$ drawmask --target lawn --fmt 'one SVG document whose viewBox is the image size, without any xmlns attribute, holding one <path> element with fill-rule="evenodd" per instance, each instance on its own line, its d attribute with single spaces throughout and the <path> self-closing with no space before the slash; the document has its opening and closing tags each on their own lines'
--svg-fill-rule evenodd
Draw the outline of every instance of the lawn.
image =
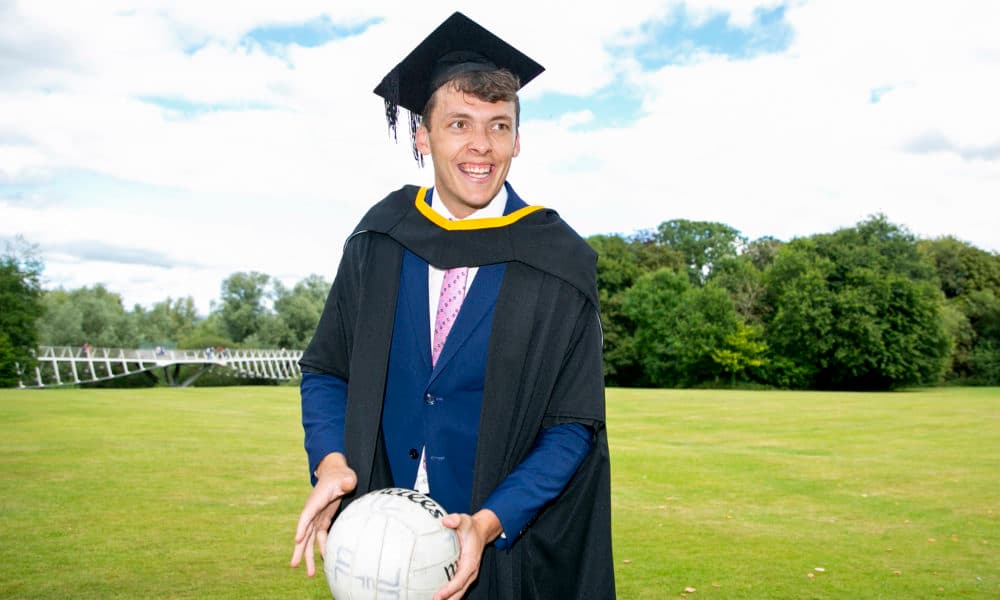
<svg viewBox="0 0 1000 600">
<path fill-rule="evenodd" d="M 613 472 L 615 561 L 620 598 L 1000 598 L 1000 389 L 953 388 L 882 394 L 660 390 L 608 390 L 608 416 Z M 0 390 L 0 598 L 329 598 L 324 580 L 287 567 L 295 521 L 308 490 L 295 387 L 234 387 L 226 388 L 117 390 Z"/>
<path fill-rule="evenodd" d="M 669 598 L 694 587 L 697 598 L 879 598 L 1000 597 L 1000 389 L 950 388 L 888 394 L 712 391 L 611 390 L 608 403 L 614 489 L 614 540 L 620 596 L 624 598 Z"/>
</svg>

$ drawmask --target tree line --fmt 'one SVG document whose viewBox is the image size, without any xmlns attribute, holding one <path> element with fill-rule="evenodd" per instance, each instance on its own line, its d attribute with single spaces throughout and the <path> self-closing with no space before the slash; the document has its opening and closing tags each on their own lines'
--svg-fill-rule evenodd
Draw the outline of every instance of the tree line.
<svg viewBox="0 0 1000 600">
<path fill-rule="evenodd" d="M 18 369 L 31 369 L 37 346 L 82 346 L 119 348 L 212 349 L 225 348 L 304 348 L 311 338 L 323 308 L 330 283 L 319 275 L 310 275 L 289 288 L 276 278 L 257 272 L 235 272 L 222 282 L 218 301 L 213 302 L 208 316 L 199 316 L 193 297 L 167 298 L 147 308 L 137 304 L 127 310 L 121 296 L 100 284 L 73 289 L 43 290 L 40 283 L 43 265 L 36 247 L 19 237 L 0 258 L 0 387 L 16 386 L 19 380 Z M 156 380 L 136 382 L 147 385 Z"/>
<path fill-rule="evenodd" d="M 729 225 L 676 219 L 630 235 L 595 235 L 586 240 L 598 253 L 598 279 L 605 350 L 605 379 L 609 385 L 628 387 L 754 386 L 800 389 L 884 389 L 945 383 L 1000 385 L 1000 256 L 954 238 L 920 239 L 878 214 L 852 227 L 784 242 L 768 237 L 750 241 Z M 330 282 L 314 274 L 289 287 L 263 272 L 236 272 L 225 279 L 207 317 L 199 316 L 191 297 L 168 298 L 148 308 L 139 305 L 127 310 L 120 296 L 101 285 L 70 290 L 43 290 L 40 283 L 43 265 L 36 248 L 19 238 L 0 259 L 0 386 L 17 384 L 17 365 L 30 365 L 36 345 L 81 345 L 140 348 L 305 348 L 320 317 Z"/>
<path fill-rule="evenodd" d="M 951 237 L 922 240 L 878 214 L 852 227 L 784 242 L 768 237 L 749 241 L 736 230 L 721 223 L 673 220 L 631 236 L 601 235 L 588 240 L 599 253 L 598 274 L 605 342 L 605 377 L 610 386 L 682 387 L 733 384 L 799 389 L 885 389 L 946 383 L 1000 385 L 1000 256 Z"/>
<path fill-rule="evenodd" d="M 147 309 L 137 304 L 130 311 L 124 308 L 121 296 L 99 285 L 71 290 L 58 289 L 44 292 L 41 299 L 43 317 L 37 321 L 38 344 L 56 346 L 88 344 L 95 347 L 150 348 L 156 347 L 193 349 L 214 348 L 304 348 L 310 339 L 320 316 L 330 284 L 320 276 L 311 275 L 288 288 L 275 278 L 259 272 L 236 272 L 222 282 L 219 302 L 214 302 L 207 317 L 198 316 L 193 298 L 168 298 Z"/>
</svg>

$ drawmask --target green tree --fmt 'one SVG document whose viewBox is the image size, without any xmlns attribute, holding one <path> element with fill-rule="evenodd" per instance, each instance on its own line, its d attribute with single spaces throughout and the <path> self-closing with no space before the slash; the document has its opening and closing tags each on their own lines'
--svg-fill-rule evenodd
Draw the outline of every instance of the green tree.
<svg viewBox="0 0 1000 600">
<path fill-rule="evenodd" d="M 106 289 L 101 283 L 93 287 L 85 287 L 69 291 L 59 289 L 46 292 L 43 299 L 46 315 L 39 325 L 40 340 L 43 345 L 72 346 L 87 343 L 94 347 L 133 348 L 138 346 L 139 338 L 131 314 L 125 311 L 121 296 Z"/>
<path fill-rule="evenodd" d="M 770 310 L 766 302 L 766 288 L 764 280 L 764 272 L 756 266 L 751 257 L 746 254 L 742 254 L 737 257 L 723 259 L 717 262 L 708 281 L 723 288 L 729 293 L 737 312 L 745 323 L 761 324 Z"/>
<path fill-rule="evenodd" d="M 975 370 L 972 360 L 972 353 L 976 340 L 976 335 L 966 315 L 955 301 L 947 301 L 942 311 L 942 320 L 947 337 L 951 340 L 952 351 L 945 373 L 945 379 L 951 381 L 967 381 L 971 379 Z"/>
<path fill-rule="evenodd" d="M 635 324 L 623 310 L 624 295 L 641 275 L 663 268 L 674 270 L 683 269 L 683 260 L 679 253 L 659 244 L 653 235 L 645 231 L 631 237 L 616 235 L 595 235 L 586 240 L 598 254 L 597 274 L 604 340 L 604 362 L 605 378 L 608 385 L 621 386 L 648 385 L 640 356 L 636 348 L 634 336 Z"/>
<path fill-rule="evenodd" d="M 997 365 L 997 349 L 1000 345 L 1000 336 L 994 323 L 997 312 L 993 307 L 1000 294 L 1000 255 L 982 250 L 952 237 L 921 241 L 918 247 L 935 268 L 942 291 L 947 299 L 946 323 L 953 347 L 947 379 L 963 383 L 993 385 L 1000 384 L 1000 369 Z"/>
<path fill-rule="evenodd" d="M 766 341 L 774 353 L 770 376 L 775 383 L 786 386 L 844 389 L 888 389 L 908 385 L 932 384 L 940 381 L 951 351 L 943 317 L 944 303 L 932 268 L 917 250 L 915 238 L 908 231 L 887 221 L 884 216 L 875 216 L 853 228 L 793 241 L 782 247 L 767 274 L 768 299 L 774 312 L 767 324 Z"/>
<path fill-rule="evenodd" d="M 762 341 L 763 333 L 761 327 L 738 323 L 736 332 L 728 335 L 725 340 L 725 346 L 712 351 L 712 359 L 721 366 L 724 371 L 730 374 L 732 386 L 736 384 L 737 378 L 748 380 L 750 370 L 757 370 L 767 364 L 767 344 Z"/>
<path fill-rule="evenodd" d="M 189 297 L 173 299 L 169 297 L 165 300 L 154 304 L 152 308 L 148 310 L 139 305 L 135 306 L 132 313 L 135 322 L 140 345 L 148 347 L 153 346 L 176 347 L 180 340 L 190 336 L 194 331 L 199 319 L 193 298 Z"/>
<path fill-rule="evenodd" d="M 919 248 L 933 266 L 939 278 L 941 289 L 948 299 L 966 296 L 973 292 L 981 290 L 992 290 L 996 293 L 1000 293 L 1000 255 L 988 252 L 953 237 L 944 237 L 932 240 L 924 240 L 919 243 Z"/>
<path fill-rule="evenodd" d="M 968 372 L 963 380 L 968 383 L 983 385 L 1000 385 L 1000 297 L 991 290 L 977 290 L 962 298 L 959 304 L 968 321 L 971 331 L 972 343 L 968 345 Z"/>
<path fill-rule="evenodd" d="M 34 358 L 30 355 L 23 357 L 19 357 L 16 350 L 6 332 L 0 331 L 0 387 L 15 387 L 21 379 L 23 373 L 29 373 L 34 364 Z"/>
<path fill-rule="evenodd" d="M 708 280 L 718 284 L 729 292 L 737 312 L 745 323 L 760 325 L 771 315 L 771 307 L 767 300 L 767 288 L 764 275 L 765 271 L 773 265 L 775 258 L 783 243 L 770 237 L 763 237 L 746 244 L 738 256 L 726 256 L 716 260 Z"/>
<path fill-rule="evenodd" d="M 765 236 L 749 242 L 740 256 L 746 256 L 758 271 L 763 271 L 770 267 L 774 262 L 777 255 L 784 243 L 770 236 Z"/>
<path fill-rule="evenodd" d="M 19 235 L 12 243 L 7 243 L 4 254 L 0 257 L 0 387 L 10 387 L 18 384 L 20 370 L 28 370 L 34 367 L 34 354 L 38 344 L 37 321 L 44 311 L 41 299 L 42 294 L 40 277 L 44 267 L 38 253 L 37 246 L 28 243 Z"/>
<path fill-rule="evenodd" d="M 659 224 L 656 235 L 658 243 L 679 252 L 683 257 L 692 283 L 699 284 L 704 283 L 718 262 L 727 258 L 735 258 L 748 241 L 737 230 L 722 223 L 676 219 Z"/>
<path fill-rule="evenodd" d="M 259 317 L 257 331 L 243 340 L 242 345 L 248 348 L 289 348 L 297 346 L 292 331 L 281 315 L 271 312 L 266 312 Z"/>
<path fill-rule="evenodd" d="M 319 275 L 313 274 L 298 282 L 289 290 L 276 281 L 275 288 L 274 310 L 286 327 L 288 338 L 279 346 L 289 348 L 304 349 L 310 341 L 320 319 L 331 284 Z"/>
<path fill-rule="evenodd" d="M 271 279 L 268 275 L 257 272 L 236 272 L 223 281 L 221 288 L 221 304 L 217 309 L 225 335 L 236 343 L 240 343 L 260 330 L 263 318 L 267 311 L 265 301 L 269 299 L 267 287 Z"/>
<path fill-rule="evenodd" d="M 731 300 L 725 290 L 713 284 L 697 287 L 692 284 L 687 275 L 665 269 L 642 276 L 625 294 L 623 310 L 635 323 L 635 344 L 648 381 L 657 387 L 679 387 L 717 381 L 727 372 L 713 357 L 714 350 L 725 346 L 727 338 L 739 331 L 739 321 Z"/>
<path fill-rule="evenodd" d="M 178 342 L 178 348 L 185 349 L 195 349 L 199 350 L 209 347 L 235 348 L 241 346 L 229 337 L 221 318 L 218 312 L 212 312 L 204 319 L 198 321 L 189 335 L 180 338 Z"/>
</svg>

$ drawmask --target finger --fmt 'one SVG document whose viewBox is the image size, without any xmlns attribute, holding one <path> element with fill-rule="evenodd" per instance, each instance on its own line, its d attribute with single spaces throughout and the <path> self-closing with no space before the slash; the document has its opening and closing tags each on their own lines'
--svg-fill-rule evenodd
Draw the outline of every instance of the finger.
<svg viewBox="0 0 1000 600">
<path fill-rule="evenodd" d="M 479 564 L 477 560 L 472 566 L 471 573 L 464 577 L 464 579 L 459 579 L 460 583 L 464 581 L 461 586 L 455 593 L 453 597 L 455 600 L 459 600 L 464 597 L 465 594 L 471 585 L 477 580 L 479 572 Z"/>
<path fill-rule="evenodd" d="M 315 536 L 315 531 L 310 533 L 307 539 L 305 557 L 308 577 L 312 577 L 316 574 L 315 559 L 315 553 L 313 547 L 313 543 Z"/>
<path fill-rule="evenodd" d="M 310 514 L 308 510 L 304 509 L 299 518 L 296 529 L 295 540 L 297 544 L 303 541 L 309 532 L 314 516 Z"/>
<path fill-rule="evenodd" d="M 434 596 L 434 600 L 457 600 L 461 599 L 471 584 L 473 580 L 467 580 L 461 583 L 457 575 L 448 585 L 438 591 Z"/>
<path fill-rule="evenodd" d="M 474 582 L 478 575 L 478 561 L 464 552 L 460 554 L 458 567 L 454 576 L 445 586 L 441 588 L 435 596 L 435 600 L 440 599 L 444 600 L 452 598 L 461 598 L 469 586 Z"/>
<path fill-rule="evenodd" d="M 297 534 L 290 566 L 296 567 L 300 564 L 306 549 L 308 547 L 305 542 L 306 537 L 309 532 L 308 527 L 307 530 L 302 536 L 301 540 Z"/>
<path fill-rule="evenodd" d="M 317 515 L 329 502 L 323 498 L 321 494 L 317 494 L 315 488 L 308 498 L 300 515 L 296 530 L 296 542 L 301 541 L 305 536 L 309 525 L 313 522 Z"/>
<path fill-rule="evenodd" d="M 317 541 L 319 548 L 321 557 L 325 562 L 325 553 L 327 542 L 328 534 L 326 528 L 320 528 L 317 537 Z"/>
<path fill-rule="evenodd" d="M 296 568 L 300 563 L 302 558 L 303 552 L 303 545 L 300 543 L 296 543 L 294 548 L 292 557 L 290 563 L 291 568 Z"/>
<path fill-rule="evenodd" d="M 317 536 L 321 556 L 325 561 L 325 551 L 334 516 L 337 512 L 340 506 L 340 500 L 338 499 L 331 503 L 317 518 L 318 523 Z"/>
<path fill-rule="evenodd" d="M 444 600 L 461 600 L 470 586 L 473 581 L 469 581 L 458 590 L 452 595 L 448 595 L 444 596 Z"/>
<path fill-rule="evenodd" d="M 437 591 L 432 600 L 449 600 L 453 596 L 465 586 L 459 587 L 455 578 L 446 586 Z"/>
<path fill-rule="evenodd" d="M 311 524 L 315 527 L 316 523 L 323 511 L 328 510 L 331 504 L 337 501 L 343 495 L 338 492 L 331 494 L 324 493 L 316 487 L 307 499 L 299 519 L 296 532 L 296 542 L 305 535 L 306 531 Z"/>
</svg>

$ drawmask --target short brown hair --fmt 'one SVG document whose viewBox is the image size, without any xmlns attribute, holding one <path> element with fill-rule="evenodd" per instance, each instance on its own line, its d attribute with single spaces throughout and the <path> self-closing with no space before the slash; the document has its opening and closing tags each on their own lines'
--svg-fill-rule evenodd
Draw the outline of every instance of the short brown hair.
<svg viewBox="0 0 1000 600">
<path fill-rule="evenodd" d="M 483 101 L 489 103 L 504 101 L 514 102 L 515 108 L 515 131 L 519 123 L 520 108 L 517 93 L 520 87 L 520 81 L 517 75 L 506 69 L 500 69 L 492 71 L 477 71 L 461 73 L 438 88 L 450 87 L 463 93 L 470 94 Z M 429 118 L 435 105 L 436 93 L 430 97 L 424 108 L 421 118 L 425 127 L 429 129 Z"/>
</svg>

